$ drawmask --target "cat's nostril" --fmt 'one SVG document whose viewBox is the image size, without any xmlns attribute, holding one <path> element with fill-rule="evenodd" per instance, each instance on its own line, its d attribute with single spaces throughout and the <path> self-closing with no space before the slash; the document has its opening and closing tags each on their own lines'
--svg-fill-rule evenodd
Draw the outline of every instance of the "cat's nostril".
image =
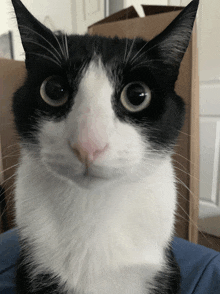
<svg viewBox="0 0 220 294">
<path fill-rule="evenodd" d="M 84 163 L 84 164 L 89 166 L 92 162 L 98 158 L 101 154 L 105 152 L 108 147 L 108 142 L 107 145 L 106 143 L 104 147 L 98 146 L 92 142 L 87 142 L 83 144 L 77 143 L 71 145 L 71 147 L 74 153 L 80 162 Z"/>
</svg>

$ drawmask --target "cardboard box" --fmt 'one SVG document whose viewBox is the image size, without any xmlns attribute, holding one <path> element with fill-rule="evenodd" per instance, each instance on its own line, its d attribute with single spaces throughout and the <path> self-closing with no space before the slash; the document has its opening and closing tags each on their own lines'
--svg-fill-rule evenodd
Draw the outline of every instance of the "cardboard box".
<svg viewBox="0 0 220 294">
<path fill-rule="evenodd" d="M 13 121 L 13 115 L 11 110 L 12 104 L 12 96 L 15 91 L 22 85 L 26 73 L 25 66 L 24 62 L 17 61 L 0 58 L 0 185 L 4 186 L 5 194 L 5 199 L 7 206 L 7 210 L 4 206 L 4 201 L 0 203 L 1 207 L 0 211 L 4 210 L 4 213 L 0 212 L 0 233 L 14 226 L 14 201 L 13 201 L 15 173 L 18 162 L 19 154 L 18 136 L 16 133 Z"/>
<path fill-rule="evenodd" d="M 185 123 L 181 131 L 177 144 L 173 158 L 173 162 L 176 167 L 176 174 L 179 180 L 178 187 L 178 207 L 176 219 L 176 235 L 183 238 L 191 241 L 197 243 L 198 237 L 198 231 L 197 227 L 199 194 L 199 86 L 197 52 L 196 30 L 194 25 L 191 41 L 181 64 L 179 76 L 176 85 L 175 90 L 184 100 L 186 104 L 186 116 Z M 89 33 L 93 35 L 98 35 L 110 37 L 118 36 L 120 38 L 127 37 L 129 38 L 140 37 L 147 40 L 151 39 L 165 29 L 180 12 L 183 8 L 179 7 L 167 6 L 152 6 L 142 5 L 146 16 L 142 18 L 140 18 L 134 8 L 130 7 L 108 17 L 89 27 Z"/>
</svg>

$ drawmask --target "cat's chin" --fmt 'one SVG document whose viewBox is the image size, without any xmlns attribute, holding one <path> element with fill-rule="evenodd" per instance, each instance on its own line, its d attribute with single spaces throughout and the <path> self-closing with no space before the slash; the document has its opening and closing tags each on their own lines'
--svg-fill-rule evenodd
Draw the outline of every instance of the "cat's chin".
<svg viewBox="0 0 220 294">
<path fill-rule="evenodd" d="M 96 186 L 97 185 L 104 184 L 112 180 L 110 179 L 112 178 L 108 178 L 100 176 L 96 176 L 85 174 L 82 174 L 74 176 L 72 180 L 79 186 L 83 188 L 91 188 Z"/>
<path fill-rule="evenodd" d="M 87 169 L 84 167 L 79 168 L 79 167 L 62 164 L 51 162 L 44 161 L 44 164 L 49 172 L 50 173 L 57 177 L 65 180 L 69 180 L 81 187 L 86 188 L 90 188 L 98 184 L 98 185 L 107 183 L 110 181 L 114 181 L 116 178 L 123 177 L 123 173 L 118 168 L 114 168 L 100 167 L 94 166 Z"/>
</svg>

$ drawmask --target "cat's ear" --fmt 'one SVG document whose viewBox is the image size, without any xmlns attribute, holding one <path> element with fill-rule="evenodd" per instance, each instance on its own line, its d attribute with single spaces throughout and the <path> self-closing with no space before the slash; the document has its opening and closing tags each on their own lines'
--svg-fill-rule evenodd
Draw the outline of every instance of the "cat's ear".
<svg viewBox="0 0 220 294">
<path fill-rule="evenodd" d="M 193 0 L 189 5 L 184 8 L 181 12 L 171 23 L 165 30 L 149 42 L 147 48 L 148 52 L 152 50 L 157 49 L 159 54 L 163 61 L 163 63 L 168 64 L 172 66 L 179 67 L 183 57 L 189 44 L 194 23 L 198 7 L 199 0 Z"/>
<path fill-rule="evenodd" d="M 59 43 L 57 38 L 51 30 L 46 27 L 33 16 L 22 3 L 20 0 L 12 0 L 12 4 L 13 4 L 17 20 L 19 32 L 20 32 L 21 40 L 26 54 L 26 58 L 31 56 L 36 57 L 42 56 L 47 57 L 48 61 L 50 59 L 59 64 L 61 55 L 58 51 L 59 49 Z"/>
</svg>

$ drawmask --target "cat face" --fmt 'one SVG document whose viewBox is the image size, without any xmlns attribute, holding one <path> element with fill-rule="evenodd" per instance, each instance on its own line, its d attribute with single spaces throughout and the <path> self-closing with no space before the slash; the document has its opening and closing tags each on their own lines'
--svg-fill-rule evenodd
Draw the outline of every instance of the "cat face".
<svg viewBox="0 0 220 294">
<path fill-rule="evenodd" d="M 40 158 L 51 170 L 61 175 L 73 180 L 81 183 L 87 181 L 113 179 L 124 174 L 126 169 L 131 170 L 141 164 L 147 144 L 143 144 L 143 139 L 138 129 L 134 124 L 123 121 L 118 118 L 113 106 L 113 101 L 115 89 L 113 81 L 109 78 L 106 70 L 98 56 L 97 58 L 91 61 L 81 74 L 80 80 L 70 108 L 66 114 L 58 119 L 57 118 L 41 117 L 39 130 L 37 133 L 37 145 L 40 146 Z"/>
<path fill-rule="evenodd" d="M 175 82 L 178 76 L 179 66 L 188 45 L 198 2 L 194 0 L 164 32 L 149 42 L 141 39 L 132 40 L 128 39 L 109 38 L 87 35 L 83 36 L 59 34 L 55 34 L 45 27 L 30 14 L 19 0 L 13 0 L 26 57 L 27 78 L 25 84 L 14 94 L 13 107 L 16 127 L 21 138 L 23 148 L 29 151 L 53 173 L 60 177 L 64 177 L 80 183 L 84 181 L 103 181 L 127 175 L 131 179 L 144 172 L 152 172 L 155 167 L 155 160 L 170 154 L 184 120 L 184 104 L 181 98 L 174 91 Z"/>
</svg>

